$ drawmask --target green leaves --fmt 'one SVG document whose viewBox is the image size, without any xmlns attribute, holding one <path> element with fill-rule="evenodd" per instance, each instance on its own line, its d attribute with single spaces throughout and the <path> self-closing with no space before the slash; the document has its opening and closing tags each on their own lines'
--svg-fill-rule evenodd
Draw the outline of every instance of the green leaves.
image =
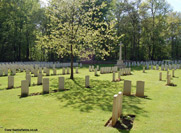
<svg viewBox="0 0 181 133">
<path fill-rule="evenodd" d="M 0 2 L 0 31 L 1 31 L 0 36 L 0 52 L 1 50 L 0 59 L 2 61 L 12 61 L 29 60 L 31 55 L 33 54 L 35 44 L 36 36 L 37 32 L 39 31 L 40 19 L 39 15 L 41 14 L 40 3 L 36 0 L 4 0 Z"/>
<path fill-rule="evenodd" d="M 73 45 L 73 55 L 76 56 L 86 58 L 90 55 L 96 54 L 100 53 L 103 59 L 105 55 L 108 55 L 108 51 L 107 53 L 104 44 L 104 49 L 102 43 L 104 43 L 105 38 L 113 40 L 115 35 L 113 37 L 111 31 L 112 31 L 116 32 L 113 30 L 114 26 L 113 24 L 111 25 L 104 21 L 99 21 L 99 18 L 95 16 L 98 15 L 102 15 L 101 9 L 103 9 L 106 5 L 104 2 L 100 5 L 96 5 L 95 1 L 84 0 L 76 1 L 71 1 L 53 0 L 51 4 L 46 10 L 47 17 L 50 19 L 50 23 L 48 25 L 50 28 L 50 35 L 44 35 L 40 36 L 37 43 L 44 49 L 52 49 L 56 50 L 58 55 L 62 57 L 68 55 L 72 54 L 71 53 L 70 45 Z"/>
</svg>

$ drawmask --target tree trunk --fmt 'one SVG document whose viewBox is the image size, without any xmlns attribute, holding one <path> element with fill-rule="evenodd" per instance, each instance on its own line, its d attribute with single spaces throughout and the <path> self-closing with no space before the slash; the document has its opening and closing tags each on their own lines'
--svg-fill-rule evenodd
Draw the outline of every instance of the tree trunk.
<svg viewBox="0 0 181 133">
<path fill-rule="evenodd" d="M 15 25 L 14 38 L 13 49 L 13 53 L 14 55 L 12 60 L 16 61 L 17 59 L 17 55 L 16 51 L 17 47 L 16 44 L 17 46 L 17 40 L 18 36 L 17 32 L 18 34 L 17 26 L 16 22 Z"/>
<path fill-rule="evenodd" d="M 131 45 L 130 49 L 131 47 L 130 59 L 133 60 L 134 60 L 134 54 L 133 41 L 133 37 L 131 37 Z"/>
<path fill-rule="evenodd" d="M 140 56 L 139 47 L 139 43 L 140 43 L 138 39 L 137 48 L 136 47 L 137 51 L 136 49 L 137 53 L 137 60 L 140 61 L 141 61 Z"/>
<path fill-rule="evenodd" d="M 18 45 L 19 49 L 18 54 L 18 61 L 21 61 L 21 46 L 22 38 L 22 34 L 20 32 L 20 41 Z M 22 30 L 19 31 L 22 32 Z"/>
<path fill-rule="evenodd" d="M 155 16 L 154 7 L 154 3 L 152 3 L 152 9 L 151 7 L 152 17 L 152 34 L 151 38 L 152 42 L 152 51 L 151 60 L 154 60 L 155 52 Z M 152 0 L 152 2 L 153 2 L 153 1 Z"/>
<path fill-rule="evenodd" d="M 124 45 L 124 49 L 125 47 L 124 52 L 124 60 L 127 60 L 127 47 L 125 43 Z"/>
<path fill-rule="evenodd" d="M 175 41 L 176 48 L 175 46 L 176 51 L 175 55 L 176 59 L 179 59 L 180 55 L 179 52 L 180 54 L 179 50 L 180 51 L 179 49 L 181 49 L 179 41 L 177 37 L 176 38 L 176 43 Z"/>
<path fill-rule="evenodd" d="M 150 43 L 148 47 L 149 61 L 151 58 L 151 48 Z"/>
<path fill-rule="evenodd" d="M 74 79 L 73 72 L 73 48 L 72 47 L 73 47 L 71 43 L 71 73 L 70 79 L 74 80 L 72 79 Z"/>
<path fill-rule="evenodd" d="M 26 56 L 26 60 L 29 61 L 29 38 L 28 37 L 29 35 L 27 30 L 26 35 L 27 43 Z"/>
<path fill-rule="evenodd" d="M 174 58 L 174 37 L 172 35 L 171 42 L 171 54 L 173 60 Z"/>
<path fill-rule="evenodd" d="M 133 39 L 133 59 L 137 61 L 136 52 L 137 52 L 136 49 L 136 39 L 135 34 L 134 32 Z"/>
<path fill-rule="evenodd" d="M 153 39 L 153 42 L 152 53 L 151 60 L 155 60 L 155 44 Z"/>
<path fill-rule="evenodd" d="M 5 57 L 5 60 L 3 56 L 4 50 L 4 43 L 0 44 L 2 45 L 1 50 L 0 59 L 1 61 L 5 61 L 6 59 Z"/>
</svg>

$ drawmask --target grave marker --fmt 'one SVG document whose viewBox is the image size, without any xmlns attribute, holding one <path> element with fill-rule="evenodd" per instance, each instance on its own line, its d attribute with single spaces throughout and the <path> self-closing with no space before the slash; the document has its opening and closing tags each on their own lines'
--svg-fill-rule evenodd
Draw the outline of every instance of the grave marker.
<svg viewBox="0 0 181 133">
<path fill-rule="evenodd" d="M 117 99 L 118 95 L 114 95 L 113 100 L 113 105 L 112 118 L 112 125 L 113 127 L 116 123 L 118 119 L 118 97 Z"/>
<path fill-rule="evenodd" d="M 95 71 L 94 75 L 97 76 L 97 68 L 95 68 L 94 73 Z"/>
<path fill-rule="evenodd" d="M 67 74 L 69 74 L 69 68 L 67 66 Z"/>
<path fill-rule="evenodd" d="M 116 81 L 115 78 L 115 72 L 113 72 L 113 80 L 111 81 L 115 82 Z"/>
<path fill-rule="evenodd" d="M 129 80 L 124 80 L 124 84 L 123 93 L 125 95 L 129 95 L 127 96 L 131 95 L 131 81 Z"/>
<path fill-rule="evenodd" d="M 122 114 L 122 104 L 123 94 L 124 93 L 120 92 L 118 94 L 118 119 Z"/>
<path fill-rule="evenodd" d="M 76 72 L 78 75 L 78 67 L 76 67 Z"/>
<path fill-rule="evenodd" d="M 89 75 L 85 76 L 85 86 L 86 88 L 90 87 L 89 84 L 89 76 L 87 76 Z"/>
<path fill-rule="evenodd" d="M 3 70 L 0 70 L 0 76 L 3 76 Z"/>
<path fill-rule="evenodd" d="M 42 73 L 39 73 L 38 77 L 37 82 L 38 85 L 42 85 Z"/>
<path fill-rule="evenodd" d="M 14 88 L 14 77 L 12 76 L 8 76 L 8 89 Z"/>
<path fill-rule="evenodd" d="M 145 96 L 144 95 L 144 88 L 145 82 L 143 81 L 137 81 L 136 90 L 136 96 L 141 97 Z"/>
<path fill-rule="evenodd" d="M 143 73 L 145 73 L 145 67 L 143 67 Z"/>
<path fill-rule="evenodd" d="M 37 77 L 38 75 L 38 70 L 36 69 L 34 69 L 34 77 Z"/>
<path fill-rule="evenodd" d="M 118 74 L 118 80 L 121 80 L 121 71 L 119 71 Z"/>
<path fill-rule="evenodd" d="M 22 80 L 21 83 L 21 96 L 28 96 L 29 92 L 29 85 L 28 80 Z"/>
<path fill-rule="evenodd" d="M 59 77 L 59 90 L 64 90 L 64 77 Z"/>
<path fill-rule="evenodd" d="M 174 68 L 172 71 L 172 77 L 175 77 L 174 72 Z"/>
<path fill-rule="evenodd" d="M 160 72 L 159 77 L 160 82 L 162 79 L 162 72 Z"/>
<path fill-rule="evenodd" d="M 26 75 L 26 79 L 28 82 L 29 86 L 31 86 L 31 75 L 29 74 Z"/>
<path fill-rule="evenodd" d="M 53 71 L 53 75 L 56 75 L 57 73 L 56 69 L 54 67 Z"/>
<path fill-rule="evenodd" d="M 43 93 L 49 93 L 49 78 L 44 78 L 43 81 Z"/>
<path fill-rule="evenodd" d="M 167 78 L 167 85 L 170 85 L 171 83 L 171 75 L 168 75 Z"/>
<path fill-rule="evenodd" d="M 47 67 L 46 72 L 46 76 L 50 76 L 50 71 Z"/>
<path fill-rule="evenodd" d="M 65 68 L 63 67 L 62 71 L 62 75 L 65 75 Z"/>
<path fill-rule="evenodd" d="M 91 66 L 89 66 L 89 72 L 93 71 L 91 70 Z"/>
<path fill-rule="evenodd" d="M 8 69 L 6 67 L 4 71 L 5 72 L 5 76 L 8 76 Z"/>
</svg>

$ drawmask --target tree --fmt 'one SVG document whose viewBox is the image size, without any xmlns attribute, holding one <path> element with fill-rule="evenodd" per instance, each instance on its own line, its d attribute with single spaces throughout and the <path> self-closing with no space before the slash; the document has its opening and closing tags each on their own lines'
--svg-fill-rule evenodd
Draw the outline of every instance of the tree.
<svg viewBox="0 0 181 133">
<path fill-rule="evenodd" d="M 163 45 L 165 42 L 164 37 L 162 33 L 166 30 L 166 21 L 167 15 L 170 11 L 170 5 L 164 0 L 147 0 L 145 4 L 147 8 L 147 12 L 148 18 L 147 18 L 150 24 L 150 28 L 148 33 L 150 38 L 149 49 L 150 53 L 149 54 L 149 58 L 153 60 L 160 58 L 158 54 L 162 54 L 160 53 L 164 51 L 161 50 L 164 49 L 164 45 Z"/>
<path fill-rule="evenodd" d="M 39 14 L 41 17 L 40 10 L 41 12 L 39 0 L 2 0 L 0 3 L 0 52 L 0 60 L 3 61 L 15 61 L 30 60 L 31 51 L 35 44 L 36 36 L 36 32 L 38 31 L 38 27 L 40 20 Z"/>
<path fill-rule="evenodd" d="M 47 8 L 46 13 L 47 17 L 50 18 L 50 22 L 49 26 L 50 28 L 50 35 L 45 35 L 39 36 L 37 42 L 39 47 L 47 52 L 51 50 L 55 51 L 58 55 L 62 57 L 66 56 L 70 56 L 71 62 L 71 74 L 70 79 L 74 79 L 73 72 L 73 61 L 76 56 L 84 58 L 88 58 L 91 54 L 92 55 L 96 53 L 100 53 L 101 57 L 104 58 L 104 55 L 108 55 L 108 52 L 105 50 L 110 48 L 110 45 L 104 46 L 100 44 L 104 41 L 104 38 L 109 38 L 114 24 L 113 22 L 108 24 L 106 21 L 99 21 L 99 17 L 103 14 L 99 11 L 107 5 L 104 2 L 100 5 L 96 5 L 96 1 L 92 0 L 93 1 L 85 0 L 71 0 L 67 1 L 63 0 L 52 0 L 49 7 Z"/>
<path fill-rule="evenodd" d="M 129 59 L 139 60 L 140 56 L 139 53 L 140 41 L 141 35 L 140 37 L 141 29 L 141 18 L 140 20 L 139 10 L 141 1 L 139 0 L 129 2 L 128 0 L 125 0 L 117 3 L 117 8 L 115 12 L 117 20 L 117 32 L 118 36 L 122 34 L 126 34 L 125 35 L 122 41 L 123 41 L 124 47 L 124 55 L 125 59 L 131 58 Z M 128 57 L 128 48 L 130 50 L 130 54 Z"/>
<path fill-rule="evenodd" d="M 118 36 L 122 34 L 126 34 L 125 35 L 122 39 L 124 45 L 123 49 L 124 57 L 125 59 L 138 60 L 157 60 L 168 59 L 170 55 L 169 51 L 170 49 L 168 45 L 167 38 L 168 40 L 167 33 L 167 26 L 168 28 L 167 20 L 168 14 L 171 10 L 169 4 L 164 1 L 166 0 L 145 0 L 147 1 L 139 0 L 132 1 L 130 0 L 124 0 L 120 1 L 120 0 L 117 3 L 117 7 L 115 11 L 115 14 L 117 22 L 116 29 L 117 27 L 117 32 Z"/>
<path fill-rule="evenodd" d="M 181 25 L 180 26 L 181 20 L 181 13 L 175 12 L 173 12 L 169 14 L 167 20 L 168 26 L 166 34 L 167 34 L 169 42 L 170 42 L 171 46 L 171 55 L 172 59 L 179 59 L 180 56 L 181 58 L 181 54 L 178 52 L 181 51 Z"/>
</svg>

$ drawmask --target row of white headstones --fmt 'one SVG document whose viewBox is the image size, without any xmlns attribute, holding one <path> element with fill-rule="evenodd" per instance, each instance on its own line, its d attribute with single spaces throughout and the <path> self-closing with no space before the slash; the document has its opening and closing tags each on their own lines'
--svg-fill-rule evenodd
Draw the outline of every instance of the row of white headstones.
<svg viewBox="0 0 181 133">
<path fill-rule="evenodd" d="M 179 61 L 136 61 L 138 62 L 134 61 L 130 62 L 125 62 L 125 65 L 131 67 L 131 66 L 135 66 L 148 65 L 146 66 L 151 65 L 161 65 L 159 66 L 164 65 L 170 65 L 177 64 L 181 64 L 181 60 L 177 60 Z"/>
<path fill-rule="evenodd" d="M 181 65 L 177 64 L 178 65 L 169 66 L 168 68 L 168 65 L 164 65 L 166 66 L 162 65 L 161 68 L 161 70 L 164 71 L 165 69 L 165 71 L 174 69 L 177 70 L 175 69 L 180 69 L 181 67 Z M 151 65 L 151 70 L 159 70 L 159 66 L 157 64 L 156 67 L 152 66 Z M 145 69 L 145 66 L 143 66 L 143 72 L 144 72 L 146 68 Z M 147 67 L 148 70 L 150 68 L 148 67 Z"/>
<path fill-rule="evenodd" d="M 64 63 L 54 62 L 56 63 L 50 62 L 12 62 L 14 63 L 10 62 L 1 62 L 0 65 L 0 67 L 6 67 L 11 68 L 9 67 L 20 68 L 25 68 L 31 66 L 37 68 L 35 67 L 40 67 L 55 68 L 70 67 L 71 65 L 71 63 Z M 82 63 L 75 63 L 74 61 L 73 65 L 74 67 L 78 67 L 78 66 L 82 67 Z"/>
<path fill-rule="evenodd" d="M 43 75 L 42 72 L 46 74 L 46 76 L 50 76 L 50 69 L 48 68 L 43 68 L 43 71 L 42 68 L 37 69 L 37 68 L 35 69 L 30 69 L 32 70 L 27 69 L 25 70 L 26 72 L 26 79 L 29 83 L 29 85 L 31 85 L 31 74 L 32 74 L 34 74 L 34 77 L 38 77 L 37 79 L 37 83 L 38 85 L 42 84 L 42 79 Z M 9 89 L 14 87 L 14 76 L 8 76 L 8 87 Z M 69 68 L 63 68 L 62 71 L 62 75 L 69 74 Z M 53 75 L 58 75 L 57 72 L 57 71 L 54 67 L 53 69 Z M 76 73 L 78 73 L 78 67 L 76 67 Z M 16 70 L 14 74 L 15 76 L 16 74 Z M 30 75 L 30 71 L 31 73 Z"/>
<path fill-rule="evenodd" d="M 166 74 L 167 81 L 167 85 L 171 85 L 171 74 L 170 76 L 169 71 L 167 71 L 167 76 Z M 160 72 L 159 75 L 159 80 L 162 81 L 162 72 Z M 172 70 L 172 77 L 175 77 L 175 70 Z"/>
<path fill-rule="evenodd" d="M 172 65 L 161 65 L 161 70 L 166 70 L 166 72 L 169 68 L 171 70 L 172 69 L 176 69 L 174 70 L 179 69 L 181 68 L 181 65 L 179 64 L 174 64 Z M 155 70 L 153 69 L 159 70 L 159 65 L 154 65 L 156 66 L 152 65 L 151 66 L 151 70 Z M 146 68 L 149 69 L 149 65 L 148 64 Z M 142 67 L 145 69 L 145 66 Z"/>
<path fill-rule="evenodd" d="M 119 71 L 117 70 L 119 70 L 117 66 L 113 67 L 101 67 L 100 70 L 100 74 L 112 73 L 117 72 Z M 171 70 L 173 69 L 177 70 L 175 69 L 180 69 L 181 67 L 181 65 L 179 64 L 175 64 L 177 65 L 168 65 L 170 66 L 166 65 L 162 65 L 161 68 L 161 70 L 166 70 L 166 72 L 169 68 Z M 131 68 L 124 68 L 120 69 L 121 73 L 128 75 L 131 74 Z M 95 72 L 95 76 L 97 75 L 97 71 L 99 71 L 99 67 L 98 64 L 96 68 L 93 67 L 95 66 L 89 66 L 89 72 Z M 159 65 L 154 66 L 156 67 L 156 70 L 159 70 Z M 152 66 L 151 64 L 151 70 L 155 69 L 154 68 L 153 64 Z M 143 66 L 143 70 L 144 72 L 146 68 L 144 67 L 146 66 Z M 147 69 L 149 69 L 149 66 L 147 66 Z"/>
<path fill-rule="evenodd" d="M 163 70 L 167 71 L 167 76 L 166 74 L 167 81 L 167 85 L 170 85 L 171 83 L 171 76 L 174 77 L 175 77 L 175 71 L 176 69 L 180 69 L 180 67 L 176 68 L 173 68 L 175 69 L 171 68 L 168 70 L 167 68 L 161 68 L 162 71 L 165 71 Z M 159 80 L 162 81 L 162 72 L 160 72 L 159 75 Z M 169 75 L 169 70 L 173 70 L 172 71 L 172 76 L 170 73 Z M 143 73 L 145 73 L 145 67 L 143 67 Z M 156 67 L 156 70 L 159 70 L 159 67 Z"/>
<path fill-rule="evenodd" d="M 21 96 L 28 96 L 29 94 L 29 86 L 31 86 L 31 76 L 30 74 L 26 74 L 26 80 L 22 80 L 21 83 Z M 41 72 L 38 76 L 37 84 L 40 85 L 42 85 L 43 93 L 49 93 L 49 78 L 41 78 L 43 77 Z M 65 78 L 63 77 L 59 77 L 58 80 L 59 86 L 58 90 L 60 91 L 65 89 L 64 86 L 65 82 Z M 8 89 L 10 89 L 14 88 L 14 76 L 8 76 Z M 85 86 L 86 88 L 90 87 L 89 80 L 89 76 L 87 76 L 89 75 L 85 76 Z"/>
<path fill-rule="evenodd" d="M 16 71 L 19 70 L 21 71 L 19 72 L 23 72 L 25 68 L 26 73 L 29 74 L 29 72 L 33 73 L 36 78 L 38 76 L 38 72 L 41 73 L 42 73 L 42 71 L 46 73 L 47 76 L 51 75 L 50 74 L 50 69 L 45 67 L 43 68 L 39 67 L 35 68 L 31 66 L 29 67 L 23 68 L 17 69 L 19 68 L 10 68 L 11 75 L 16 75 Z M 1 68 L 0 71 L 0 76 L 8 76 L 8 73 L 9 69 L 7 68 Z M 70 68 L 69 67 L 65 68 L 63 66 L 62 71 L 62 73 L 63 75 L 71 73 L 69 71 Z M 57 73 L 56 68 L 53 68 L 53 75 L 56 75 Z M 77 66 L 75 70 L 76 72 L 77 74 L 78 72 L 78 68 Z"/>
<path fill-rule="evenodd" d="M 53 68 L 54 67 L 58 68 L 63 67 L 70 67 L 71 63 L 70 62 L 66 63 L 54 62 L 2 62 L 1 61 L 0 66 L 3 65 L 34 65 L 32 66 L 38 65 L 40 67 L 49 67 Z M 177 60 L 173 61 L 137 61 L 125 62 L 125 65 L 131 67 L 129 66 L 134 66 L 149 65 L 157 65 L 157 64 L 161 66 L 162 65 L 168 65 L 177 64 L 181 64 L 181 60 Z M 75 67 L 79 67 L 78 66 L 82 67 L 82 63 L 79 63 L 75 62 L 73 63 Z"/>
<path fill-rule="evenodd" d="M 42 62 L 27 62 L 23 63 L 19 62 L 20 63 L 0 63 L 0 76 L 4 75 L 3 74 L 7 76 L 8 74 L 8 69 L 11 70 L 11 71 L 13 75 L 16 71 L 17 70 L 21 70 L 19 71 L 24 72 L 22 71 L 28 69 L 32 71 L 32 70 L 40 68 L 59 68 L 70 67 L 71 65 L 71 63 L 56 63 L 52 64 L 54 63 L 45 62 L 41 63 Z M 79 67 L 78 66 L 82 67 L 82 63 L 78 64 L 79 63 L 73 63 L 74 68 L 75 67 Z"/>
<path fill-rule="evenodd" d="M 119 76 L 124 75 L 130 75 L 131 73 L 131 68 L 124 68 L 118 69 L 118 67 L 116 66 L 114 67 L 101 67 L 100 70 L 100 74 L 102 74 L 113 73 L 113 78 L 114 76 L 114 73 L 119 72 L 118 73 L 118 75 L 121 75 Z M 96 68 L 93 67 L 95 66 L 89 66 L 89 72 L 94 72 L 95 77 L 97 75 L 98 75 L 97 71 L 99 71 L 99 67 L 98 64 Z M 114 82 L 114 77 L 113 79 Z"/>
<path fill-rule="evenodd" d="M 29 92 L 30 80 L 30 78 L 27 78 L 26 80 L 22 80 L 21 83 L 21 95 L 24 96 L 24 95 L 28 96 Z M 143 97 L 144 97 L 144 90 L 145 82 L 143 81 L 137 81 L 136 92 L 136 96 Z M 129 80 L 124 80 L 123 94 L 129 96 L 131 95 L 131 81 Z M 49 78 L 43 78 L 43 93 L 49 93 Z M 59 89 L 57 90 L 61 90 L 60 91 L 65 89 L 64 86 L 65 81 L 64 77 L 60 77 L 58 78 L 59 84 Z M 90 87 L 90 80 L 89 82 L 90 78 L 88 74 L 86 77 L 85 75 L 85 86 L 86 88 Z M 41 78 L 41 80 L 40 85 L 42 81 L 42 76 Z M 30 77 L 30 75 L 28 76 Z"/>
<path fill-rule="evenodd" d="M 8 69 L 10 69 L 13 76 L 14 75 L 15 75 L 17 69 L 19 69 L 22 73 L 23 71 L 23 70 L 27 69 L 31 70 L 31 73 L 34 69 L 37 70 L 38 68 L 42 68 L 43 66 L 47 66 L 48 69 L 48 67 L 52 68 L 56 68 L 60 67 L 54 64 L 45 63 L 43 64 L 35 64 L 31 65 L 27 64 L 29 65 L 21 64 L 1 64 L 0 67 L 0 76 L 4 76 L 3 75 L 7 76 L 8 74 Z M 117 72 L 118 71 L 118 67 L 116 66 L 114 67 L 101 67 L 100 72 L 101 74 L 113 72 Z M 181 65 L 179 64 L 174 64 L 170 65 L 172 64 L 166 65 L 168 64 L 163 65 L 163 63 L 161 66 L 161 70 L 165 70 L 167 71 L 169 67 L 170 71 L 172 69 L 177 69 L 181 68 Z M 95 72 L 95 75 L 97 75 L 97 71 L 99 71 L 99 67 L 97 64 L 97 68 L 94 68 L 94 66 L 89 66 L 89 70 L 90 72 L 93 71 Z M 62 63 L 61 67 L 62 66 L 69 67 L 70 65 L 70 63 Z M 156 63 L 156 67 L 157 71 L 159 69 L 159 65 L 157 64 Z M 151 65 L 151 69 L 154 69 L 154 67 L 155 66 Z M 147 69 L 149 69 L 149 65 L 147 63 Z M 82 64 L 80 64 L 79 63 L 80 67 L 82 67 Z M 76 66 L 79 65 L 77 64 L 73 64 Z M 125 70 L 126 72 L 126 69 Z"/>
<path fill-rule="evenodd" d="M 28 96 L 29 94 L 29 90 L 30 80 L 28 79 L 24 80 L 22 80 L 21 83 L 21 96 Z M 43 79 L 42 81 L 42 76 L 40 82 L 42 85 L 43 93 L 47 94 L 48 92 L 49 94 L 49 78 L 43 78 Z M 58 90 L 60 91 L 65 89 L 64 86 L 64 79 L 65 81 L 64 77 L 59 77 L 58 79 L 59 83 L 59 87 Z"/>
</svg>

